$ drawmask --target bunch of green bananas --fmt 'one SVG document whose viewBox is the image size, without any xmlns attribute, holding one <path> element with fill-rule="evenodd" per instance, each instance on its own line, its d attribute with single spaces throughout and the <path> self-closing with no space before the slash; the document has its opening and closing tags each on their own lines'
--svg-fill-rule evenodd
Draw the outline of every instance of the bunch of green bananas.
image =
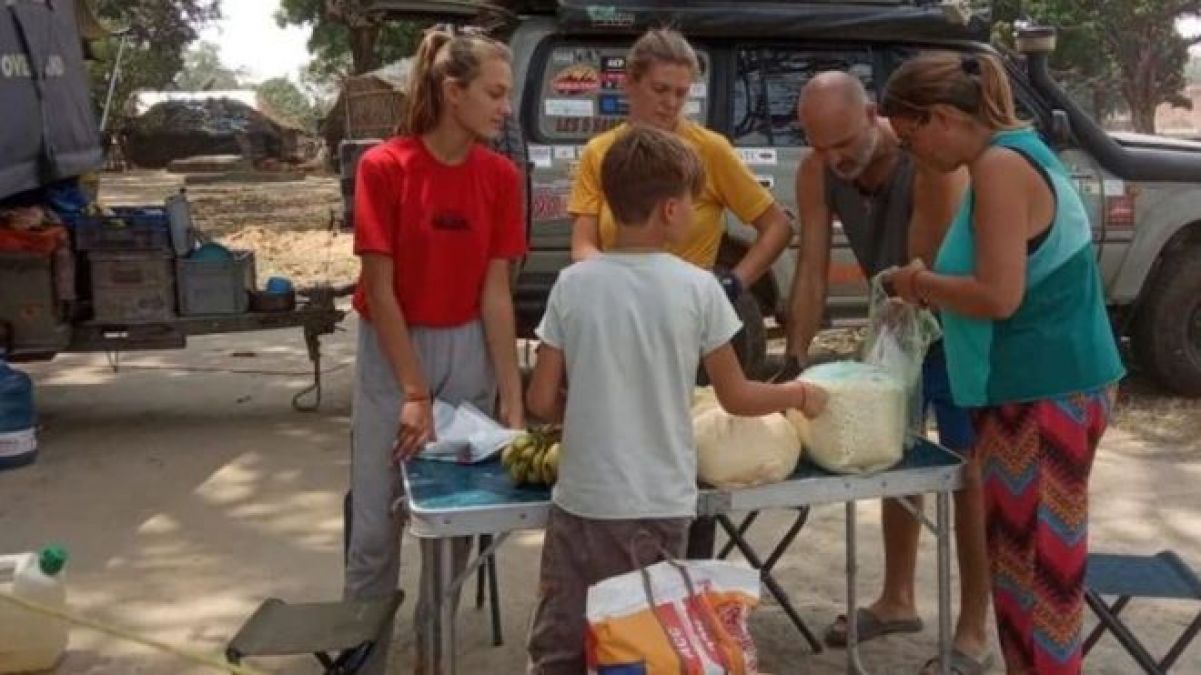
<svg viewBox="0 0 1201 675">
<path fill-rule="evenodd" d="M 561 449 L 561 433 L 558 428 L 545 427 L 529 431 L 519 436 L 502 451 L 501 459 L 503 467 L 507 470 L 517 485 L 553 485 L 557 479 L 559 457 Z"/>
</svg>

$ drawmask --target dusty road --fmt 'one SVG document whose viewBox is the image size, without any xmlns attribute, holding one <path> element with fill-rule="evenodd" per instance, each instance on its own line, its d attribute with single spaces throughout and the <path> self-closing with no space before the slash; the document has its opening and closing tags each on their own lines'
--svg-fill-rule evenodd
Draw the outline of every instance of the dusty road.
<svg viewBox="0 0 1201 675">
<path fill-rule="evenodd" d="M 307 380 L 300 333 L 286 331 L 236 339 L 221 336 L 195 340 L 187 351 L 126 355 L 120 373 L 113 373 L 102 356 L 71 356 L 28 368 L 37 380 L 43 453 L 36 466 L 0 474 L 0 552 L 23 551 L 57 540 L 72 549 L 69 570 L 72 603 L 81 613 L 215 655 L 261 599 L 274 595 L 294 600 L 333 598 L 340 592 L 341 498 L 346 486 L 352 339 L 346 332 L 327 342 L 327 399 L 321 413 L 299 415 L 288 408 L 291 394 Z M 1201 479 L 1201 449 L 1180 428 L 1165 424 L 1117 427 L 1107 436 L 1095 468 L 1092 541 L 1097 550 L 1152 552 L 1170 547 L 1201 566 L 1201 501 L 1195 487 Z M 499 554 L 506 646 L 491 648 L 486 615 L 467 607 L 460 618 L 463 673 L 517 673 L 521 670 L 525 629 L 531 607 L 541 537 L 533 532 L 518 536 Z M 780 577 L 812 627 L 821 628 L 838 613 L 842 597 L 842 510 L 836 506 L 817 509 L 810 524 L 780 566 Z M 74 632 L 70 654 L 59 672 L 84 674 L 183 673 L 205 672 L 175 659 L 81 630 Z M 755 615 L 753 627 L 767 673 L 841 673 L 844 666 L 839 651 L 811 657 L 778 608 L 768 603 Z M 935 650 L 933 630 L 912 639 L 892 638 L 871 644 L 866 652 L 877 673 L 911 673 Z M 1163 650 L 1196 610 L 1181 603 L 1134 604 L 1128 612 L 1153 646 Z M 872 593 L 880 580 L 879 523 L 873 506 L 865 505 L 862 531 L 862 593 Z M 1134 672 L 1134 666 L 1107 638 L 1088 662 L 1088 671 L 1116 675 Z M 925 538 L 921 562 L 921 608 L 929 626 L 935 619 L 933 540 Z M 768 514 L 754 530 L 753 539 L 764 547 L 786 527 L 787 513 Z M 411 655 L 411 607 L 405 607 L 398 625 L 396 660 L 403 665 Z M 301 660 L 260 662 L 273 672 L 319 672 Z M 1176 672 L 1201 672 L 1200 645 L 1188 652 Z M 405 548 L 404 588 L 413 589 L 415 550 Z"/>
<path fill-rule="evenodd" d="M 262 598 L 277 596 L 298 601 L 336 598 L 341 586 L 341 500 L 346 486 L 353 335 L 346 331 L 326 340 L 326 401 L 320 413 L 300 414 L 289 409 L 290 395 L 308 382 L 308 365 L 298 330 L 194 339 L 186 351 L 124 355 L 119 373 L 112 372 L 103 356 L 68 356 L 26 368 L 36 378 L 42 455 L 33 467 L 0 473 L 0 554 L 27 550 L 60 541 L 72 550 L 68 569 L 72 606 L 88 616 L 215 656 Z M 1171 547 L 1201 569 L 1201 405 L 1163 395 L 1135 378 L 1124 389 L 1117 425 L 1106 437 L 1094 471 L 1091 541 L 1095 550 L 1148 553 Z M 354 278 L 348 236 L 331 238 L 324 229 L 338 196 L 333 179 L 311 177 L 301 182 L 190 188 L 200 226 L 233 242 L 252 243 L 259 252 L 260 274 L 285 273 L 297 278 Z M 491 648 L 486 614 L 465 607 L 460 619 L 461 673 L 519 673 L 522 669 L 524 636 L 533 597 L 541 535 L 531 532 L 516 536 L 499 554 L 506 645 Z M 818 631 L 838 613 L 843 598 L 842 510 L 838 507 L 816 508 L 810 524 L 777 569 L 808 623 Z M 202 673 L 198 666 L 79 629 L 59 673 L 98 675 Z M 810 656 L 779 608 L 767 602 L 752 620 L 766 672 L 788 674 L 846 672 L 841 651 Z M 933 629 L 917 637 L 881 639 L 864 650 L 874 673 L 913 673 L 936 649 Z M 1127 612 L 1156 653 L 1162 652 L 1197 609 L 1180 603 L 1135 603 Z M 152 203 L 178 187 L 178 177 L 144 172 L 106 179 L 105 198 L 112 203 Z M 874 504 L 861 510 L 862 593 L 872 595 L 880 581 L 879 526 Z M 1086 663 L 1086 672 L 1118 675 L 1135 672 L 1135 665 L 1107 638 Z M 935 619 L 933 540 L 923 540 L 920 587 L 921 613 L 931 627 Z M 405 605 L 397 627 L 396 672 L 407 673 L 411 650 L 411 605 Z M 762 548 L 785 529 L 789 513 L 765 514 L 751 538 Z M 260 661 L 270 672 L 317 673 L 310 660 Z M 1187 652 L 1175 672 L 1201 673 L 1201 643 Z M 411 591 L 415 577 L 414 546 L 405 547 L 403 586 Z"/>
</svg>

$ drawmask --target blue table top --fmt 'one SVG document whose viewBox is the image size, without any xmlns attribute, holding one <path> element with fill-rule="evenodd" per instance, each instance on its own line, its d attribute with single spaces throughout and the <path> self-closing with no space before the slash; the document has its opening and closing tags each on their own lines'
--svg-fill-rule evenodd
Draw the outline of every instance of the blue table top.
<svg viewBox="0 0 1201 675">
<path fill-rule="evenodd" d="M 549 502 L 550 489 L 542 486 L 516 486 L 498 459 L 471 465 L 417 459 L 409 462 L 405 468 L 407 491 L 412 509 L 422 511 L 435 511 L 476 507 L 480 508 Z M 902 461 L 890 469 L 870 476 L 878 476 L 901 471 L 953 467 L 963 462 L 962 458 L 924 439 L 918 439 L 914 446 L 906 452 Z M 831 473 L 803 459 L 788 481 L 804 481 L 828 479 L 847 480 L 861 477 Z"/>
</svg>

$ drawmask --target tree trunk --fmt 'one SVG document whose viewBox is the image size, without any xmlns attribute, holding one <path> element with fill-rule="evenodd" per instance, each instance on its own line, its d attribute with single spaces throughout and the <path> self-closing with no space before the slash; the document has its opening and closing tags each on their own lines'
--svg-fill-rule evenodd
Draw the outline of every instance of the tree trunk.
<svg viewBox="0 0 1201 675">
<path fill-rule="evenodd" d="M 376 49 L 376 44 L 380 31 L 379 26 L 360 26 L 350 28 L 350 40 L 352 59 L 353 74 L 360 75 L 377 69 L 380 65 Z"/>
<path fill-rule="evenodd" d="M 1155 134 L 1155 115 L 1157 104 L 1151 99 L 1146 99 L 1139 97 L 1139 99 L 1129 101 L 1133 126 L 1135 132 L 1147 134 Z"/>
</svg>

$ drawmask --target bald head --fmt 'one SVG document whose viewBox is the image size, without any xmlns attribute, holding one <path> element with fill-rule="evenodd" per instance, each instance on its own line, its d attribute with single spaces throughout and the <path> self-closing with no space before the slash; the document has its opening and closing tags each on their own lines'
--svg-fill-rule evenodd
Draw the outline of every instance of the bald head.
<svg viewBox="0 0 1201 675">
<path fill-rule="evenodd" d="M 879 146 L 875 105 L 869 101 L 864 85 L 857 77 L 842 71 L 825 71 L 814 76 L 802 90 L 798 104 L 798 118 L 807 140 L 815 155 L 839 176 L 849 180 L 858 177 L 873 160 Z"/>
<path fill-rule="evenodd" d="M 810 113 L 819 114 L 832 114 L 863 109 L 869 102 L 866 90 L 859 78 L 843 71 L 823 71 L 814 76 L 802 89 L 798 105 L 799 113 L 803 119 Z"/>
</svg>

